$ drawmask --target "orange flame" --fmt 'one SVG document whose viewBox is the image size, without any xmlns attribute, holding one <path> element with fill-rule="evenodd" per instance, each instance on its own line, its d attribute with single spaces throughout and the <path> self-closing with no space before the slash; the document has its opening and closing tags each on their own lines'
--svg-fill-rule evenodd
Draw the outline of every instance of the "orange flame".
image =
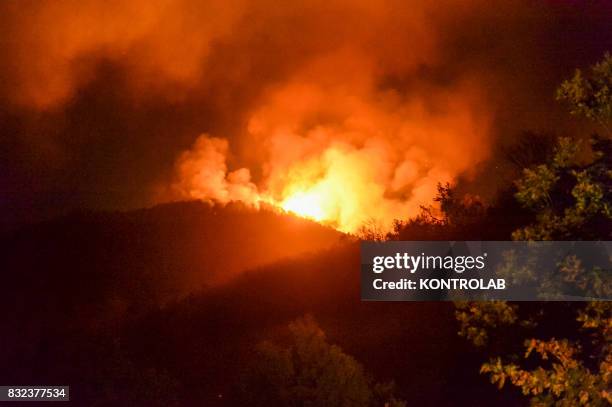
<svg viewBox="0 0 612 407">
<path fill-rule="evenodd" d="M 280 207 L 287 211 L 298 215 L 307 218 L 321 222 L 323 221 L 331 221 L 331 214 L 326 209 L 326 195 L 324 191 L 317 191 L 316 186 L 308 191 L 299 191 L 289 196 L 280 203 Z"/>
<path fill-rule="evenodd" d="M 357 61 L 349 67 L 353 70 L 361 70 L 363 74 L 335 86 L 325 83 L 312 83 L 312 71 L 307 69 L 306 78 L 298 77 L 268 95 L 259 108 L 252 112 L 245 137 L 241 137 L 232 158 L 241 157 L 255 172 L 247 168 L 229 172 L 226 161 L 229 150 L 229 140 L 202 135 L 193 149 L 183 154 L 178 160 L 178 176 L 173 188 L 180 198 L 196 198 L 217 202 L 241 201 L 256 205 L 266 203 L 285 211 L 329 225 L 343 232 L 358 233 L 365 224 L 384 232 L 391 230 L 395 219 L 405 219 L 415 215 L 421 205 L 431 203 L 438 182 L 446 182 L 467 171 L 477 162 L 485 158 L 487 150 L 488 117 L 477 108 L 483 104 L 467 83 L 463 89 L 428 91 L 426 96 L 417 94 L 410 98 L 400 98 L 380 92 L 368 79 L 370 66 L 359 66 Z M 332 58 L 315 64 L 315 71 L 332 72 L 327 77 L 337 70 L 338 62 Z M 350 60 L 350 56 L 343 55 L 342 61 Z"/>
</svg>

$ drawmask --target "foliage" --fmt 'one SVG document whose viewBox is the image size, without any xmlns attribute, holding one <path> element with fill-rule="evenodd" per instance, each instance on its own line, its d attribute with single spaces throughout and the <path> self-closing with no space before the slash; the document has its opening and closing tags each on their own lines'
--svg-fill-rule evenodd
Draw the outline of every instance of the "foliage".
<svg viewBox="0 0 612 407">
<path fill-rule="evenodd" d="M 536 167 L 524 169 L 523 177 L 517 183 L 518 191 L 515 196 L 523 206 L 537 212 L 537 221 L 533 224 L 518 230 L 512 235 L 515 240 L 545 240 L 609 238 L 612 232 L 612 168 L 611 164 L 612 142 L 609 137 L 595 136 L 590 140 L 590 147 L 583 142 L 565 138 L 559 139 L 551 161 Z M 571 114 L 580 115 L 595 121 L 605 127 L 610 137 L 609 123 L 612 118 L 612 56 L 607 52 L 603 60 L 593 66 L 587 75 L 578 69 L 572 79 L 562 83 L 557 92 L 557 98 L 567 103 Z M 579 162 L 585 152 L 590 152 L 592 158 L 585 163 Z M 608 234 L 602 236 L 601 231 Z"/>
<path fill-rule="evenodd" d="M 599 266 L 585 267 L 583 261 L 588 263 L 590 257 L 597 256 L 602 261 L 611 261 L 603 246 L 599 252 L 589 251 L 580 257 L 574 254 L 568 255 L 562 250 L 552 250 L 554 246 L 529 246 L 517 253 L 515 250 L 504 253 L 503 263 L 495 271 L 496 276 L 504 278 L 510 286 L 533 290 L 538 298 L 546 300 L 561 300 L 570 297 L 581 297 L 586 299 L 597 298 L 612 298 L 612 277 L 608 269 L 603 269 Z"/>
<path fill-rule="evenodd" d="M 478 303 L 470 302 L 458 302 L 455 304 L 456 308 L 456 317 L 460 325 L 459 335 L 464 337 L 476 346 L 483 346 L 487 344 L 490 330 L 515 324 L 518 319 L 517 312 L 517 306 L 509 304 L 503 301 L 493 301 L 489 302 Z"/>
<path fill-rule="evenodd" d="M 488 374 L 491 381 L 501 388 L 510 383 L 519 388 L 534 406 L 601 406 L 612 404 L 611 384 L 612 372 L 612 303 L 603 301 L 579 304 L 575 320 L 579 329 L 569 339 L 539 338 L 528 336 L 524 342 L 525 352 L 523 357 L 507 351 L 504 357 L 495 356 L 481 366 L 481 373 Z M 594 136 L 589 144 L 566 138 L 559 139 L 549 160 L 536 166 L 524 169 L 522 178 L 517 181 L 516 199 L 525 208 L 535 212 L 535 222 L 517 230 L 511 235 L 514 240 L 608 240 L 612 232 L 612 169 L 611 160 L 612 144 L 610 138 Z M 568 102 L 572 114 L 585 116 L 606 127 L 612 117 L 612 57 L 607 53 L 603 61 L 592 67 L 590 75 L 586 76 L 580 71 L 570 80 L 563 83 L 558 91 L 558 99 Z M 538 315 L 531 317 L 519 317 L 519 306 L 503 302 L 493 303 L 457 303 L 456 316 L 460 324 L 459 334 L 481 347 L 487 344 L 492 332 L 515 325 L 536 328 L 536 320 L 543 315 L 544 304 L 520 305 Z M 569 257 L 559 264 L 560 278 L 553 279 L 545 289 L 553 292 L 562 285 L 573 285 L 594 296 L 609 298 L 609 270 L 587 270 L 577 258 Z M 523 268 L 510 261 L 508 271 L 513 273 L 513 278 L 526 279 L 533 277 L 536 264 L 525 264 Z M 551 307 L 560 309 L 561 302 Z"/>
<path fill-rule="evenodd" d="M 406 404 L 392 395 L 393 385 L 372 384 L 367 377 L 361 364 L 345 353 L 337 346 L 328 343 L 324 333 L 312 318 L 307 316 L 289 324 L 290 340 L 287 347 L 268 341 L 258 344 L 258 359 L 245 380 L 245 402 L 249 405 L 308 406 L 376 406 L 402 407 Z"/>
<path fill-rule="evenodd" d="M 435 199 L 436 205 L 432 206 L 422 206 L 419 215 L 407 221 L 396 221 L 394 231 L 385 237 L 390 240 L 499 240 L 515 229 L 517 224 L 521 224 L 523 216 L 523 211 L 508 193 L 501 194 L 501 199 L 495 205 L 485 206 L 478 196 L 466 194 L 460 196 L 450 184 L 438 184 L 438 193 Z M 491 222 L 495 222 L 497 227 L 491 228 Z"/>
<path fill-rule="evenodd" d="M 610 133 L 609 123 L 612 118 L 612 55 L 606 53 L 602 61 L 592 66 L 590 72 L 585 75 L 581 70 L 577 69 L 573 78 L 562 83 L 557 92 L 557 99 L 569 103 L 570 114 L 583 116 L 600 124 Z"/>
<path fill-rule="evenodd" d="M 592 160 L 586 164 L 579 165 L 580 143 L 576 143 L 567 138 L 561 138 L 558 142 L 551 162 L 538 165 L 534 168 L 524 170 L 523 177 L 516 182 L 517 188 L 516 198 L 524 207 L 536 212 L 536 222 L 513 232 L 513 240 L 541 240 L 592 239 L 602 230 L 608 234 L 602 238 L 608 238 L 612 232 L 612 170 L 609 164 L 609 153 L 612 147 L 612 141 L 600 138 L 594 138 L 591 143 Z"/>
<path fill-rule="evenodd" d="M 579 327 L 578 332 L 570 333 L 572 340 L 549 338 L 551 327 L 540 332 L 546 334 L 546 339 L 537 339 L 537 328 L 543 317 L 549 317 L 556 312 L 563 314 L 562 303 L 553 303 L 544 310 L 548 304 L 537 303 L 520 305 L 504 302 L 468 302 L 456 304 L 456 317 L 460 326 L 459 334 L 477 346 L 495 353 L 504 352 L 504 358 L 497 356 L 481 366 L 481 373 L 488 374 L 492 383 L 496 383 L 501 389 L 507 382 L 519 388 L 529 397 L 533 406 L 602 406 L 612 402 L 612 395 L 609 391 L 612 377 L 612 303 L 606 301 L 582 303 L 573 302 L 571 309 L 577 309 L 576 321 Z M 557 272 L 561 275 L 545 280 L 541 289 L 555 299 L 555 293 L 566 293 L 569 287 L 577 287 L 583 296 L 610 298 L 610 271 L 597 269 L 587 270 L 576 257 L 570 256 L 560 263 Z M 510 260 L 507 264 L 514 280 L 531 279 L 537 269 L 533 262 L 527 262 L 522 268 Z M 526 335 L 524 363 L 520 363 L 520 356 L 512 350 L 512 341 L 516 339 L 516 334 Z M 489 339 L 494 332 L 499 339 L 512 330 L 516 331 L 502 349 L 492 346 Z M 523 364 L 537 367 L 524 369 Z M 539 360 L 534 360 L 534 354 L 539 356 Z M 571 325 L 567 319 L 563 324 Z"/>
<path fill-rule="evenodd" d="M 358 229 L 357 235 L 361 240 L 368 241 L 384 241 L 386 236 L 384 229 L 375 219 L 369 219 Z"/>
<path fill-rule="evenodd" d="M 612 394 L 610 390 L 610 381 L 612 374 L 611 332 L 612 328 L 612 304 L 608 302 L 593 302 L 579 312 L 578 320 L 582 322 L 582 329 L 594 331 L 596 350 L 601 355 L 599 365 L 589 369 L 585 360 L 579 359 L 580 347 L 566 339 L 559 340 L 555 339 L 546 340 L 530 339 L 525 341 L 526 351 L 524 357 L 528 358 L 535 352 L 543 362 L 547 362 L 546 368 L 541 366 L 531 370 L 522 369 L 517 364 L 511 363 L 506 364 L 498 357 L 482 365 L 481 372 L 489 374 L 491 382 L 502 388 L 507 381 L 520 388 L 523 394 L 530 396 L 532 405 L 537 406 L 603 406 L 612 403 Z"/>
<path fill-rule="evenodd" d="M 448 182 L 444 185 L 439 183 L 437 186 L 437 195 L 433 200 L 439 203 L 440 210 L 442 215 L 442 219 L 436 219 L 433 217 L 431 208 L 423 208 L 425 213 L 432 217 L 433 219 L 446 225 L 463 225 L 471 223 L 473 219 L 483 215 L 485 209 L 483 204 L 478 197 L 473 196 L 466 194 L 463 197 L 459 198 Z"/>
</svg>

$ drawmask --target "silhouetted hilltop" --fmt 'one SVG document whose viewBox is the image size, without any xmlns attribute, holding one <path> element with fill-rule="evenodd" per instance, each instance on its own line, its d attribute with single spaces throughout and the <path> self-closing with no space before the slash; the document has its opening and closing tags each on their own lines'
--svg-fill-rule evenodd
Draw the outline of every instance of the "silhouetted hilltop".
<svg viewBox="0 0 612 407">
<path fill-rule="evenodd" d="M 255 210 L 236 203 L 222 207 L 199 202 L 180 202 L 127 212 L 80 212 L 52 221 L 28 226 L 6 234 L 0 247 L 2 271 L 21 279 L 43 280 L 48 277 L 53 280 L 45 283 L 50 288 L 58 284 L 77 284 L 82 289 L 111 290 L 104 295 L 119 297 L 148 296 L 155 300 L 189 292 L 200 287 L 227 280 L 243 269 L 258 267 L 275 261 L 331 246 L 340 240 L 341 233 L 307 220 L 267 210 Z"/>
<path fill-rule="evenodd" d="M 359 246 L 339 233 L 309 221 L 264 210 L 254 211 L 239 205 L 216 207 L 196 202 L 163 205 L 149 209 L 126 212 L 84 212 L 50 222 L 29 226 L 3 236 L 0 248 L 0 268 L 3 280 L 0 296 L 2 310 L 12 310 L 4 316 L 0 350 L 0 382 L 18 384 L 44 383 L 72 385 L 72 404 L 80 406 L 225 406 L 242 405 L 235 399 L 244 367 L 252 360 L 254 345 L 286 326 L 288 322 L 307 313 L 313 314 L 331 339 L 363 363 L 380 380 L 396 379 L 401 396 L 423 406 L 451 406 L 458 397 L 478 405 L 498 405 L 509 394 L 495 391 L 478 372 L 479 357 L 458 338 L 451 303 L 389 303 L 361 302 L 359 295 Z M 221 284 L 216 282 L 227 276 L 233 277 Z M 511 397 L 506 405 L 517 405 Z"/>
</svg>

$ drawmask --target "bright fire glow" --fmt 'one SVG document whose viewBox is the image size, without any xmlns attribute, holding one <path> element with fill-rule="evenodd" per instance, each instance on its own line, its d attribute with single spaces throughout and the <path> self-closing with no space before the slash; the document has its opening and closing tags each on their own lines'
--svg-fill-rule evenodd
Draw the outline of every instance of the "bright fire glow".
<svg viewBox="0 0 612 407">
<path fill-rule="evenodd" d="M 325 197 L 312 190 L 307 192 L 299 191 L 285 199 L 280 205 L 280 207 L 287 211 L 303 217 L 315 220 L 320 222 L 329 219 L 324 209 L 324 201 Z"/>
<path fill-rule="evenodd" d="M 487 123 L 466 108 L 466 91 L 455 95 L 428 95 L 437 101 L 435 113 L 418 102 L 381 98 L 366 84 L 364 89 L 328 88 L 300 83 L 286 85 L 270 95 L 251 115 L 246 129 L 249 151 L 244 155 L 250 162 L 249 167 L 228 168 L 228 157 L 235 162 L 227 139 L 205 135 L 200 136 L 192 148 L 184 152 L 177 162 L 177 182 L 172 186 L 180 198 L 196 198 L 223 204 L 236 200 L 257 207 L 261 204 L 316 221 L 344 232 L 358 234 L 365 230 L 392 231 L 395 219 L 406 219 L 418 213 L 420 205 L 429 204 L 436 193 L 436 183 L 451 181 L 454 176 L 472 167 L 484 154 L 484 143 L 479 140 L 486 135 Z M 437 110 L 451 113 L 438 115 Z"/>
</svg>

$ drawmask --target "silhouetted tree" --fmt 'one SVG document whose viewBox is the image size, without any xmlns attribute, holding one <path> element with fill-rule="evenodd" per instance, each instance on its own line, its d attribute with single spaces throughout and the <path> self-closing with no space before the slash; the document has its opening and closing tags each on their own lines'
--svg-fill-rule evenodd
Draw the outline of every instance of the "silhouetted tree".
<svg viewBox="0 0 612 407">
<path fill-rule="evenodd" d="M 512 230 L 524 223 L 527 215 L 512 197 L 512 190 L 504 190 L 495 203 L 486 205 L 477 195 L 460 194 L 449 184 L 451 183 L 437 185 L 438 193 L 434 199 L 435 205 L 421 206 L 421 212 L 415 217 L 406 221 L 396 221 L 394 231 L 387 235 L 387 239 L 392 240 L 506 240 Z M 497 226 L 494 228 L 490 227 L 493 222 Z"/>
<path fill-rule="evenodd" d="M 601 125 L 605 130 L 608 137 L 612 136 L 612 130 L 609 123 L 612 119 L 612 55 L 609 53 L 605 53 L 603 60 L 593 65 L 586 74 L 579 69 L 577 69 L 573 78 L 569 80 L 564 81 L 557 91 L 557 99 L 567 103 L 571 114 L 579 116 L 583 116 Z"/>
<path fill-rule="evenodd" d="M 266 340 L 258 345 L 258 357 L 245 379 L 244 396 L 246 404 L 260 406 L 317 407 L 355 407 L 380 406 L 399 407 L 406 406 L 403 402 L 394 398 L 392 394 L 392 385 L 372 385 L 365 373 L 362 365 L 335 345 L 329 344 L 322 330 L 310 316 L 289 323 L 290 340 L 286 347 Z"/>
<path fill-rule="evenodd" d="M 580 153 L 585 154 L 583 143 L 573 141 L 568 138 L 562 138 L 558 141 L 553 158 L 549 162 L 524 170 L 523 177 L 517 181 L 518 191 L 515 197 L 522 205 L 536 213 L 536 222 L 514 232 L 513 236 L 514 240 L 553 240 L 606 239 L 612 236 L 612 179 L 609 153 L 612 151 L 612 141 L 597 137 L 592 139 L 589 153 L 592 157 L 587 164 L 580 164 Z"/>
<path fill-rule="evenodd" d="M 574 305 L 568 308 L 576 311 L 577 330 L 567 333 L 572 339 L 556 339 L 549 334 L 544 338 L 527 337 L 524 342 L 524 358 L 517 352 L 506 352 L 504 357 L 496 356 L 482 366 L 480 370 L 502 389 L 507 382 L 519 388 L 535 406 L 603 406 L 612 404 L 611 380 L 612 376 L 612 302 L 602 301 Z M 535 222 L 516 230 L 513 234 L 515 240 L 554 240 L 609 239 L 612 233 L 612 187 L 611 142 L 609 137 L 595 136 L 589 145 L 565 138 L 559 139 L 551 159 L 537 166 L 525 169 L 522 178 L 518 180 L 516 198 L 522 205 L 536 213 Z M 504 302 L 491 303 L 457 303 L 456 317 L 460 323 L 460 334 L 477 346 L 491 346 L 491 336 L 497 331 L 511 327 L 533 328 L 543 321 L 542 316 L 551 310 L 540 304 L 517 305 Z M 573 79 L 563 83 L 558 91 L 558 99 L 569 102 L 571 114 L 582 115 L 599 123 L 608 131 L 612 110 L 612 57 L 607 53 L 603 61 L 593 66 L 588 76 L 578 70 Z M 574 260 L 562 265 L 558 278 L 578 284 L 604 298 L 610 298 L 610 270 L 594 275 Z M 516 278 L 522 278 L 535 271 L 527 269 L 515 269 Z M 563 303 L 559 303 L 552 310 L 567 310 Z"/>
</svg>

